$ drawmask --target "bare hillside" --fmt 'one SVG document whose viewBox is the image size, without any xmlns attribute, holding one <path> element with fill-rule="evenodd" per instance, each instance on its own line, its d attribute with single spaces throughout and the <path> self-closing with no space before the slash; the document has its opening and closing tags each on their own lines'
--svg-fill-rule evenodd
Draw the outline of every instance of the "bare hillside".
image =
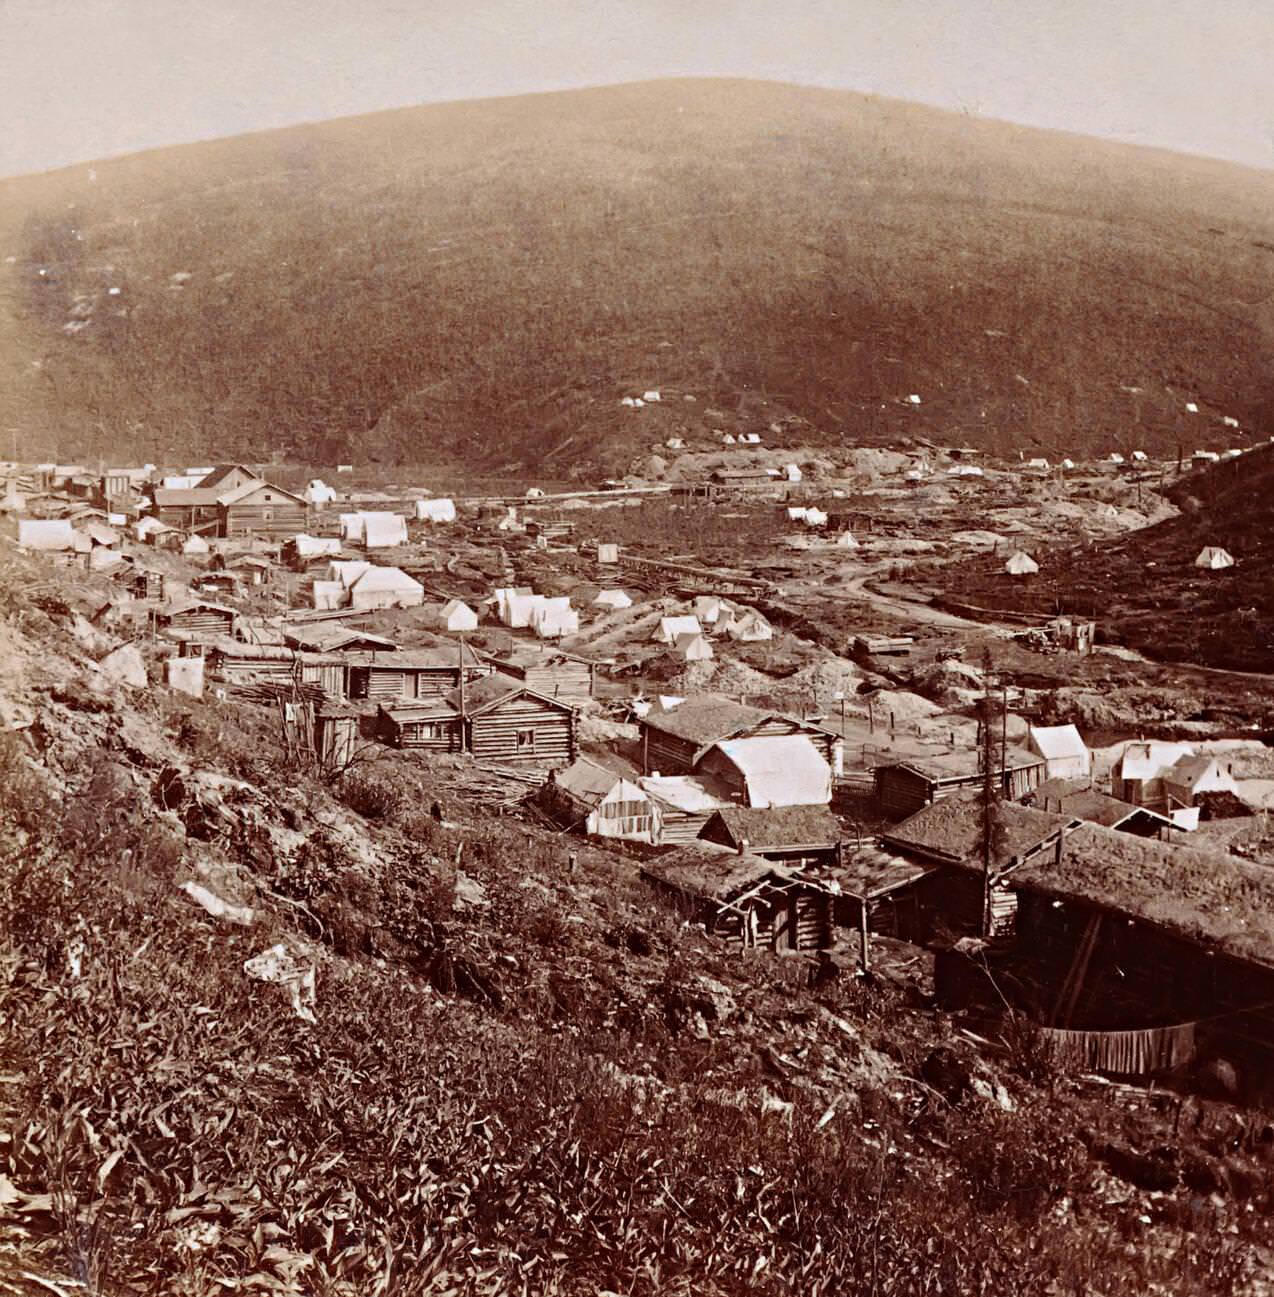
<svg viewBox="0 0 1274 1297">
<path fill-rule="evenodd" d="M 875 98 L 760 82 L 672 81 L 399 111 L 167 150 L 7 182 L 0 187 L 0 425 L 30 455 L 234 456 L 417 463 L 440 453 L 489 468 L 548 458 L 553 469 L 615 468 L 678 431 L 709 432 L 718 415 L 834 443 L 896 441 L 905 436 L 1074 453 L 1139 444 L 1149 449 L 1236 439 L 1223 414 L 1258 432 L 1269 412 L 1274 173 L 986 122 Z M 619 400 L 655 386 L 666 394 L 660 406 L 633 411 Z"/>
</svg>

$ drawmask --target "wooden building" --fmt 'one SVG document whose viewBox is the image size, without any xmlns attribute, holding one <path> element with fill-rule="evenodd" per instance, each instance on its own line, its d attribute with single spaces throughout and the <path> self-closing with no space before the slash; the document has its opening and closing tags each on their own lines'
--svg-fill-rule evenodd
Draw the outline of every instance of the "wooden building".
<svg viewBox="0 0 1274 1297">
<path fill-rule="evenodd" d="M 492 675 L 445 695 L 445 702 L 460 714 L 465 749 L 478 759 L 499 762 L 522 762 L 566 766 L 578 755 L 577 713 L 569 703 L 542 695 L 500 675 Z"/>
<path fill-rule="evenodd" d="M 438 695 L 410 702 L 393 702 L 381 705 L 377 713 L 376 730 L 378 737 L 391 746 L 445 753 L 458 753 L 464 751 L 464 731 L 458 711 L 447 704 Z"/>
<path fill-rule="evenodd" d="M 348 697 L 347 662 L 339 655 L 299 652 L 284 646 L 252 644 L 229 638 L 218 638 L 205 645 L 205 655 L 215 673 L 224 681 L 234 684 L 268 681 L 284 684 L 294 683 L 317 687 L 328 699 L 343 700 Z"/>
<path fill-rule="evenodd" d="M 700 842 L 676 849 L 649 862 L 641 871 L 643 877 L 733 950 L 762 949 L 787 956 L 830 948 L 834 943 L 834 897 L 825 886 L 781 864 L 747 852 L 732 851 Z"/>
<path fill-rule="evenodd" d="M 564 769 L 551 772 L 539 794 L 540 805 L 562 826 L 593 836 L 657 844 L 660 840 L 660 817 L 658 804 L 638 783 L 581 755 Z"/>
<path fill-rule="evenodd" d="M 396 651 L 398 647 L 394 641 L 386 637 L 329 622 L 310 625 L 296 625 L 285 628 L 283 632 L 284 642 L 291 647 L 308 651 L 326 653 L 372 653 Z"/>
<path fill-rule="evenodd" d="M 711 779 L 697 775 L 670 775 L 666 776 L 645 776 L 638 780 L 639 785 L 651 798 L 658 810 L 660 822 L 659 845 L 682 845 L 695 841 L 715 812 L 733 805 L 727 789 Z"/>
<path fill-rule="evenodd" d="M 236 613 L 234 609 L 216 603 L 190 598 L 183 598 L 170 601 L 155 610 L 155 622 L 161 629 L 184 632 L 191 636 L 206 639 L 221 637 L 229 638 L 232 634 Z"/>
<path fill-rule="evenodd" d="M 719 809 L 713 813 L 699 834 L 699 839 L 737 851 L 744 850 L 769 859 L 791 864 L 830 864 L 836 860 L 841 836 L 839 821 L 825 805 L 808 805 L 759 810 L 740 806 Z"/>
<path fill-rule="evenodd" d="M 322 769 L 329 772 L 336 772 L 347 768 L 353 761 L 357 752 L 360 729 L 360 715 L 356 708 L 328 702 L 316 708 L 314 713 L 313 736 L 315 754 Z"/>
<path fill-rule="evenodd" d="M 473 683 L 494 673 L 491 664 L 466 644 L 454 644 L 445 647 L 346 654 L 349 666 L 351 698 L 378 701 L 409 700 L 441 697 L 457 687 L 461 680 L 462 661 L 464 681 Z"/>
<path fill-rule="evenodd" d="M 807 736 L 834 772 L 842 766 L 842 741 L 838 736 L 812 723 L 745 705 L 717 695 L 705 694 L 686 699 L 671 710 L 653 710 L 640 721 L 643 769 L 648 772 L 666 774 L 692 773 L 714 745 L 726 740 L 757 737 L 803 734 Z"/>
<path fill-rule="evenodd" d="M 218 534 L 224 537 L 241 537 L 250 535 L 287 536 L 306 531 L 310 508 L 302 495 L 265 481 L 244 482 L 218 497 Z"/>
<path fill-rule="evenodd" d="M 593 696 L 597 670 L 596 663 L 586 658 L 550 646 L 516 645 L 505 653 L 487 655 L 489 661 L 502 673 L 540 694 L 569 701 L 585 701 Z"/>
<path fill-rule="evenodd" d="M 1010 879 L 1016 870 L 1039 858 L 1060 861 L 1064 836 L 1083 822 L 1003 801 L 994 808 L 996 828 L 987 871 L 982 844 L 983 812 L 980 796 L 967 792 L 934 802 L 881 837 L 882 846 L 904 858 L 940 867 L 925 876 L 920 904 L 926 913 L 923 937 L 942 931 L 954 934 L 1006 938 L 1015 931 L 1017 903 Z"/>
<path fill-rule="evenodd" d="M 874 774 L 876 798 L 883 814 L 891 821 L 903 819 L 952 794 L 981 786 L 982 776 L 978 771 L 978 753 L 970 749 L 930 758 L 916 759 L 877 767 Z M 1011 801 L 1020 801 L 1047 778 L 1045 759 L 1039 755 L 1010 747 L 998 761 L 994 776 L 999 792 Z"/>
<path fill-rule="evenodd" d="M 1149 808 L 1137 806 L 1105 794 L 1086 784 L 1051 778 L 1027 795 L 1026 804 L 1042 811 L 1065 815 L 1069 819 L 1078 819 L 1137 836 L 1169 839 L 1174 826 L 1171 819 Z"/>
</svg>

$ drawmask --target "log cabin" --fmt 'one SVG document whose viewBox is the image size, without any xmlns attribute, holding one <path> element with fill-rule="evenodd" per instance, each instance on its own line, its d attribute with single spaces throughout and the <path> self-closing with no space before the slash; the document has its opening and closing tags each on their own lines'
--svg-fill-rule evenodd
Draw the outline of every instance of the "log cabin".
<svg viewBox="0 0 1274 1297">
<path fill-rule="evenodd" d="M 504 676 L 494 674 L 446 694 L 443 700 L 461 715 L 464 749 L 480 760 L 568 766 L 578 755 L 577 712 L 568 702 L 543 696 Z"/>
<path fill-rule="evenodd" d="M 381 740 L 394 747 L 445 753 L 461 753 L 464 749 L 464 731 L 458 711 L 435 695 L 415 701 L 393 702 L 381 705 L 377 712 L 376 731 Z"/>
<path fill-rule="evenodd" d="M 980 787 L 982 778 L 977 768 L 978 753 L 970 749 L 877 767 L 874 775 L 876 799 L 884 816 L 893 821 L 901 820 L 952 794 Z M 995 779 L 1000 793 L 1011 801 L 1020 801 L 1047 778 L 1045 758 L 1021 749 L 1010 748 L 996 764 Z"/>
<path fill-rule="evenodd" d="M 589 659 L 548 646 L 518 645 L 503 653 L 486 655 L 496 669 L 540 694 L 570 701 L 585 701 L 593 696 L 596 676 L 596 664 Z"/>
<path fill-rule="evenodd" d="M 839 736 L 812 723 L 745 705 L 717 695 L 705 694 L 685 699 L 670 710 L 651 710 L 640 722 L 643 769 L 649 773 L 674 774 L 693 773 L 714 745 L 732 739 L 801 734 L 807 736 L 833 771 L 839 771 L 843 763 L 843 743 Z"/>
<path fill-rule="evenodd" d="M 700 832 L 699 839 L 738 851 L 742 850 L 791 865 L 829 864 L 836 860 L 841 834 L 839 822 L 825 805 L 808 805 L 759 810 L 741 806 L 733 806 L 715 811 Z"/>
<path fill-rule="evenodd" d="M 232 634 L 236 615 L 235 609 L 215 603 L 191 598 L 183 598 L 173 600 L 155 610 L 156 623 L 161 629 L 184 632 L 191 636 L 207 640 L 219 637 L 229 638 Z"/>
<path fill-rule="evenodd" d="M 309 506 L 301 495 L 266 481 L 251 481 L 235 487 L 217 497 L 218 535 L 225 537 L 240 537 L 248 535 L 288 536 L 303 532 L 308 524 Z"/>
<path fill-rule="evenodd" d="M 733 806 L 727 790 L 713 780 L 700 776 L 669 776 L 645 776 L 638 780 L 639 786 L 650 795 L 658 810 L 660 819 L 659 845 L 682 845 L 695 841 L 715 811 Z"/>
<path fill-rule="evenodd" d="M 204 645 L 205 653 L 214 672 L 227 683 L 240 684 L 256 681 L 271 681 L 283 684 L 294 682 L 317 687 L 325 697 L 335 700 L 348 699 L 347 663 L 342 656 L 302 652 L 283 646 L 252 644 L 228 638 L 218 638 Z"/>
<path fill-rule="evenodd" d="M 539 802 L 559 824 L 593 836 L 657 844 L 660 840 L 660 817 L 658 804 L 638 783 L 581 755 L 565 769 L 551 772 L 540 791 Z"/>
<path fill-rule="evenodd" d="M 720 937 L 733 952 L 761 949 L 784 955 L 827 949 L 834 945 L 833 895 L 824 885 L 780 864 L 748 852 L 731 851 L 700 841 L 677 849 L 651 861 L 640 870 L 643 877 L 704 927 L 709 935 Z"/>
<path fill-rule="evenodd" d="M 439 697 L 448 693 L 460 683 L 462 661 L 465 682 L 474 682 L 493 674 L 493 665 L 467 645 L 452 644 L 444 647 L 345 654 L 349 661 L 351 698 L 377 701 L 406 700 Z"/>
</svg>

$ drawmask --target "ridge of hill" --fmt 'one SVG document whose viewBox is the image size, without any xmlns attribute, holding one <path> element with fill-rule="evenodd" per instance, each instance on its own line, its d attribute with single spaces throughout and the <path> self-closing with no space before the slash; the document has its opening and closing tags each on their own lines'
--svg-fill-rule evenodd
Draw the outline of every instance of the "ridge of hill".
<svg viewBox="0 0 1274 1297">
<path fill-rule="evenodd" d="M 1224 415 L 1256 434 L 1270 422 L 1274 172 L 995 123 L 862 95 L 756 82 L 687 79 L 401 110 L 136 155 L 0 183 L 0 426 L 17 455 L 421 463 L 439 457 L 488 469 L 542 464 L 559 473 L 619 469 L 670 437 L 741 425 L 809 443 L 894 444 L 907 437 L 1078 456 L 1137 445 L 1153 450 L 1237 440 Z M 619 398 L 654 387 L 666 398 L 642 410 L 621 407 Z"/>
<path fill-rule="evenodd" d="M 1164 492 L 1182 512 L 1157 524 L 1069 549 L 1036 554 L 1041 572 L 1022 581 L 1004 575 L 1002 559 L 955 565 L 935 577 L 939 584 L 961 591 L 983 606 L 1049 613 L 1062 609 L 1099 617 L 1105 636 L 1134 647 L 1158 661 L 1185 662 L 1239 671 L 1274 673 L 1274 444 L 1184 475 Z M 1235 560 L 1235 566 L 1214 571 L 1194 566 L 1201 549 L 1210 546 L 1226 549 Z"/>
</svg>

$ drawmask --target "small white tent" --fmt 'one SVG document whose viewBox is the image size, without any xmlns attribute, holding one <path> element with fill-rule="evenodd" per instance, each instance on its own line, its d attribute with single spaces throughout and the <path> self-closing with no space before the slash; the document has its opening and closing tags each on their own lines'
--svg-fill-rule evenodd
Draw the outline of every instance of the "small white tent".
<svg viewBox="0 0 1274 1297">
<path fill-rule="evenodd" d="M 1088 778 L 1092 769 L 1092 755 L 1074 724 L 1057 726 L 1030 726 L 1028 737 L 1028 745 L 1031 751 L 1044 758 L 1048 777 L 1074 780 Z"/>
<path fill-rule="evenodd" d="M 859 547 L 855 538 L 851 532 L 846 531 L 839 534 L 836 539 L 835 544 L 839 547 L 850 549 L 855 549 Z"/>
<path fill-rule="evenodd" d="M 614 610 L 624 609 L 632 606 L 632 599 L 625 591 L 617 589 L 601 590 L 592 603 L 592 607 Z"/>
<path fill-rule="evenodd" d="M 546 598 L 542 596 L 536 596 L 539 605 L 532 610 L 531 627 L 539 638 L 547 639 L 558 638 L 577 633 L 579 629 L 579 613 L 571 607 L 569 596 Z"/>
<path fill-rule="evenodd" d="M 760 642 L 772 640 L 774 634 L 772 626 L 759 612 L 749 609 L 736 616 L 726 631 L 730 638 L 742 642 Z"/>
<path fill-rule="evenodd" d="M 309 505 L 322 506 L 333 503 L 337 497 L 337 492 L 320 479 L 314 479 L 308 483 L 303 493 L 303 497 Z"/>
<path fill-rule="evenodd" d="M 784 471 L 785 477 L 788 482 L 797 483 L 801 482 L 803 479 L 802 471 L 798 465 L 794 463 L 790 463 L 785 466 Z"/>
<path fill-rule="evenodd" d="M 692 615 L 662 616 L 652 638 L 657 641 L 669 645 L 675 644 L 678 635 L 702 635 L 702 627 L 697 617 Z"/>
<path fill-rule="evenodd" d="M 712 660 L 714 656 L 713 647 L 706 637 L 701 634 L 682 634 L 677 636 L 673 647 L 676 656 L 687 662 L 704 661 Z"/>
<path fill-rule="evenodd" d="M 1194 566 L 1211 570 L 1219 570 L 1234 566 L 1235 561 L 1231 554 L 1224 548 L 1212 546 L 1207 546 L 1201 550 L 1194 562 Z"/>
<path fill-rule="evenodd" d="M 304 533 L 298 533 L 291 539 L 297 556 L 304 559 L 340 553 L 341 543 L 338 537 L 314 537 Z"/>
<path fill-rule="evenodd" d="M 346 588 L 340 580 L 314 580 L 312 591 L 312 605 L 315 610 L 330 610 L 342 607 L 346 601 Z"/>
<path fill-rule="evenodd" d="M 326 580 L 337 582 L 345 589 L 349 588 L 371 568 L 371 563 L 365 560 L 332 560 L 327 567 Z"/>
<path fill-rule="evenodd" d="M 181 546 L 181 551 L 185 556 L 210 554 L 211 547 L 203 537 L 197 534 L 191 534 Z"/>
<path fill-rule="evenodd" d="M 1017 551 L 1009 557 L 1005 564 L 1005 570 L 1009 575 L 1020 576 L 1039 573 L 1039 565 L 1031 556 L 1023 551 Z"/>
<path fill-rule="evenodd" d="M 478 630 L 479 620 L 477 612 L 461 600 L 452 599 L 443 604 L 437 611 L 435 620 L 437 625 L 442 629 L 453 632 L 460 632 Z"/>
</svg>

